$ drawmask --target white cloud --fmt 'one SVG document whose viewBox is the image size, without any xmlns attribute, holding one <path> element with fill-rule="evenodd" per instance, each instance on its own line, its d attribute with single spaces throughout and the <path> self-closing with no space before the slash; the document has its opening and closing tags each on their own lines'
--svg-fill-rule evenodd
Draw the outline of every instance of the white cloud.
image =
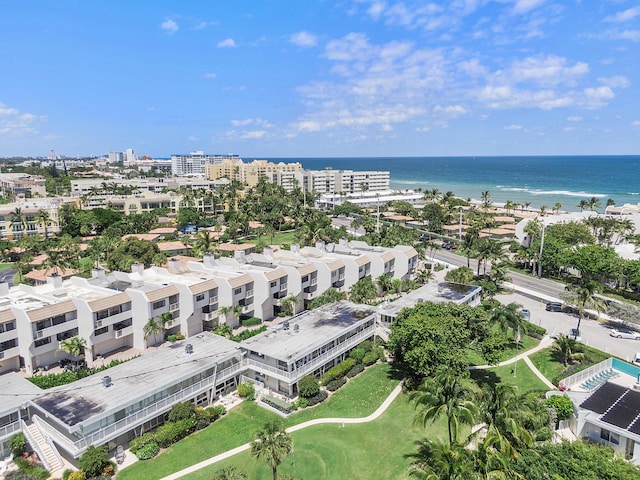
<svg viewBox="0 0 640 480">
<path fill-rule="evenodd" d="M 630 85 L 630 81 L 624 76 L 615 76 L 611 77 L 601 77 L 597 80 L 604 85 L 614 88 L 625 88 Z"/>
<path fill-rule="evenodd" d="M 227 38 L 227 39 L 220 41 L 217 45 L 218 48 L 235 48 L 236 44 L 234 40 L 230 38 Z"/>
<path fill-rule="evenodd" d="M 542 4 L 546 0 L 515 0 L 513 8 L 514 13 L 519 14 L 523 14 L 528 12 L 536 8 Z"/>
<path fill-rule="evenodd" d="M 196 142 L 200 140 L 198 137 L 191 135 L 187 137 L 187 141 L 192 142 Z"/>
<path fill-rule="evenodd" d="M 524 82 L 528 81 L 553 85 L 570 82 L 588 73 L 589 69 L 588 63 L 578 62 L 570 66 L 565 58 L 553 55 L 546 56 L 540 56 L 528 57 L 523 60 L 513 62 L 508 74 L 515 82 Z"/>
<path fill-rule="evenodd" d="M 178 31 L 179 27 L 177 23 L 173 20 L 169 19 L 161 24 L 161 28 L 165 30 L 168 34 L 173 34 Z"/>
<path fill-rule="evenodd" d="M 202 77 L 208 79 L 213 79 L 217 78 L 217 74 L 213 72 L 206 72 L 202 74 Z"/>
<path fill-rule="evenodd" d="M 295 33 L 290 36 L 290 42 L 297 46 L 307 48 L 316 46 L 318 41 L 317 36 L 313 34 L 306 31 L 301 31 L 296 33 Z"/>
<path fill-rule="evenodd" d="M 246 119 L 242 120 L 231 120 L 231 124 L 234 126 L 246 126 L 251 124 L 255 121 L 252 119 Z"/>
<path fill-rule="evenodd" d="M 241 137 L 241 138 L 246 139 L 259 139 L 263 138 L 266 134 L 267 132 L 263 130 L 255 130 L 257 131 L 253 131 L 245 132 Z"/>
<path fill-rule="evenodd" d="M 450 118 L 454 118 L 460 116 L 468 114 L 469 112 L 467 108 L 461 105 L 450 105 L 445 107 L 438 105 L 436 105 L 433 110 L 435 114 L 442 114 Z"/>
<path fill-rule="evenodd" d="M 583 117 L 579 116 L 570 116 L 565 120 L 572 122 L 579 122 L 583 121 Z"/>
<path fill-rule="evenodd" d="M 633 41 L 635 42 L 640 41 L 640 30 L 626 30 L 621 32 L 613 34 L 612 38 L 616 39 Z"/>
<path fill-rule="evenodd" d="M 636 120 L 631 123 L 631 127 L 635 129 L 640 129 L 640 120 Z"/>
<path fill-rule="evenodd" d="M 203 21 L 201 21 L 193 27 L 193 30 L 201 30 L 207 27 L 207 22 Z"/>
<path fill-rule="evenodd" d="M 510 124 L 512 125 L 505 126 L 504 129 L 507 130 L 522 130 L 524 127 L 522 125 L 516 124 Z"/>
<path fill-rule="evenodd" d="M 46 121 L 46 117 L 39 117 L 31 113 L 23 112 L 13 107 L 10 107 L 0 102 L 0 135 L 4 135 L 13 137 L 30 134 L 32 135 L 38 133 L 38 132 L 34 125 L 39 121 L 43 122 Z"/>
<path fill-rule="evenodd" d="M 603 86 L 595 88 L 590 87 L 584 89 L 585 96 L 592 99 L 601 100 L 608 100 L 614 98 L 615 96 L 613 92 L 610 87 L 606 86 Z"/>
<path fill-rule="evenodd" d="M 623 11 L 618 12 L 614 15 L 605 17 L 605 22 L 616 22 L 616 23 L 629 21 L 640 15 L 640 6 L 636 6 Z"/>
</svg>

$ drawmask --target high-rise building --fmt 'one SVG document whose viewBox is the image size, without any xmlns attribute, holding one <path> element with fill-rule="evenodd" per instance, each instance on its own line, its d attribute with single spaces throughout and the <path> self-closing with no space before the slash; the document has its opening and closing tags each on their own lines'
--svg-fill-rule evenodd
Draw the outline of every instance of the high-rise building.
<svg viewBox="0 0 640 480">
<path fill-rule="evenodd" d="M 226 160 L 239 160 L 239 156 L 231 154 L 212 154 L 214 155 L 206 154 L 202 151 L 195 151 L 188 154 L 177 154 L 171 155 L 172 174 L 177 176 L 190 175 L 205 175 L 206 171 L 206 165 L 211 164 L 219 164 Z"/>
</svg>

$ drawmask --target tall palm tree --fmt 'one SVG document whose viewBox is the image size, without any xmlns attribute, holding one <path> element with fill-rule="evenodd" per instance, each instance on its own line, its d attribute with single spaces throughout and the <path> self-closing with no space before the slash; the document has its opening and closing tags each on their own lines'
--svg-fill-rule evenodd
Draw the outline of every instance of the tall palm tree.
<svg viewBox="0 0 640 480">
<path fill-rule="evenodd" d="M 553 207 L 552 210 L 553 212 L 557 214 L 562 207 L 562 204 L 560 202 L 556 202 Z"/>
<path fill-rule="evenodd" d="M 471 451 L 458 444 L 451 446 L 442 443 L 424 439 L 415 442 L 419 449 L 416 453 L 407 455 L 408 458 L 412 458 L 413 460 L 409 468 L 408 477 L 424 480 L 467 480 L 472 474 Z"/>
<path fill-rule="evenodd" d="M 48 211 L 47 210 L 39 209 L 36 215 L 36 218 L 39 224 L 43 226 L 44 230 L 44 238 L 46 239 L 48 236 L 48 223 L 50 219 L 50 215 Z"/>
<path fill-rule="evenodd" d="M 70 338 L 60 341 L 58 350 L 67 353 L 72 356 L 76 358 L 76 366 L 79 359 L 83 357 L 86 346 L 86 340 L 78 336 L 75 336 Z"/>
<path fill-rule="evenodd" d="M 491 195 L 489 191 L 483 191 L 481 194 L 482 207 L 485 211 L 486 210 L 490 209 L 492 204 L 491 201 Z"/>
<path fill-rule="evenodd" d="M 276 420 L 268 421 L 255 435 L 255 439 L 251 443 L 251 455 L 260 460 L 264 460 L 272 468 L 273 480 L 278 480 L 277 468 L 284 459 L 293 448 L 293 438 L 285 431 L 283 422 Z"/>
<path fill-rule="evenodd" d="M 517 331 L 522 331 L 522 333 L 526 333 L 527 329 L 525 319 L 523 315 L 519 310 L 522 306 L 513 302 L 507 305 L 501 304 L 496 305 L 490 312 L 490 320 L 493 322 L 498 324 L 506 334 L 510 328 L 514 333 Z"/>
<path fill-rule="evenodd" d="M 414 403 L 419 410 L 414 419 L 414 423 L 426 427 L 427 423 L 432 422 L 444 415 L 447 420 L 449 447 L 453 446 L 457 439 L 459 425 L 463 423 L 472 424 L 478 412 L 477 406 L 470 399 L 473 393 L 463 385 L 461 378 L 448 371 L 438 372 L 435 377 L 426 379 L 419 389 L 413 392 L 409 396 L 410 401 Z"/>
<path fill-rule="evenodd" d="M 24 235 L 24 231 L 26 230 L 27 226 L 26 218 L 22 211 L 22 208 L 16 207 L 13 212 L 10 213 L 9 218 L 11 223 L 13 224 L 14 228 L 17 227 L 17 229 L 20 233 L 21 236 Z"/>
<path fill-rule="evenodd" d="M 585 357 L 580 351 L 582 348 L 576 340 L 563 334 L 552 337 L 554 341 L 551 347 L 552 351 L 560 358 L 564 366 L 566 366 L 570 360 L 580 360 Z"/>
<path fill-rule="evenodd" d="M 164 325 L 161 319 L 157 317 L 151 317 L 148 321 L 144 326 L 144 336 L 145 340 L 153 334 L 154 340 L 154 345 L 157 340 L 157 334 L 164 332 Z"/>
<path fill-rule="evenodd" d="M 281 306 L 284 313 L 288 316 L 292 316 L 295 312 L 295 306 L 302 302 L 302 300 L 298 295 L 291 293 L 285 298 L 281 300 Z"/>
<path fill-rule="evenodd" d="M 575 288 L 571 288 L 567 291 L 562 293 L 561 298 L 568 303 L 575 304 L 579 312 L 578 322 L 576 327 L 579 332 L 581 323 L 587 309 L 592 309 L 599 313 L 606 311 L 606 303 L 598 295 L 602 288 L 601 284 L 595 281 L 589 281 Z"/>
</svg>

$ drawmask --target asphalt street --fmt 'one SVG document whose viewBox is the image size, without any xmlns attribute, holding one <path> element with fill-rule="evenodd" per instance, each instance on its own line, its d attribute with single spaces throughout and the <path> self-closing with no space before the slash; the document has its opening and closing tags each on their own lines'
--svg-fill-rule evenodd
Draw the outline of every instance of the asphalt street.
<svg viewBox="0 0 640 480">
<path fill-rule="evenodd" d="M 7 269 L 0 270 L 0 283 L 9 283 L 11 287 L 13 277 L 17 272 L 11 268 L 7 268 Z"/>
<path fill-rule="evenodd" d="M 571 329 L 576 328 L 579 316 L 566 313 L 545 311 L 546 302 L 530 298 L 518 293 L 496 295 L 496 299 L 505 304 L 515 302 L 531 312 L 530 321 L 547 329 L 548 335 L 553 336 L 561 334 L 569 335 Z M 614 338 L 609 336 L 610 326 L 591 319 L 583 319 L 580 326 L 582 344 L 583 343 L 631 362 L 636 353 L 640 351 L 640 341 Z"/>
</svg>

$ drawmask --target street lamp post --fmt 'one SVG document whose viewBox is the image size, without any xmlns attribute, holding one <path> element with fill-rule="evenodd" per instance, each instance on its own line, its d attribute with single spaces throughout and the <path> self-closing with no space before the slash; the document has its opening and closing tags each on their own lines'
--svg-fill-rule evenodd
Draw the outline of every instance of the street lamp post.
<svg viewBox="0 0 640 480">
<path fill-rule="evenodd" d="M 544 244 L 545 235 L 545 231 L 546 225 L 543 220 L 542 227 L 542 232 L 540 249 L 539 253 L 538 266 L 538 277 L 541 278 L 542 276 L 542 256 Z"/>
</svg>

